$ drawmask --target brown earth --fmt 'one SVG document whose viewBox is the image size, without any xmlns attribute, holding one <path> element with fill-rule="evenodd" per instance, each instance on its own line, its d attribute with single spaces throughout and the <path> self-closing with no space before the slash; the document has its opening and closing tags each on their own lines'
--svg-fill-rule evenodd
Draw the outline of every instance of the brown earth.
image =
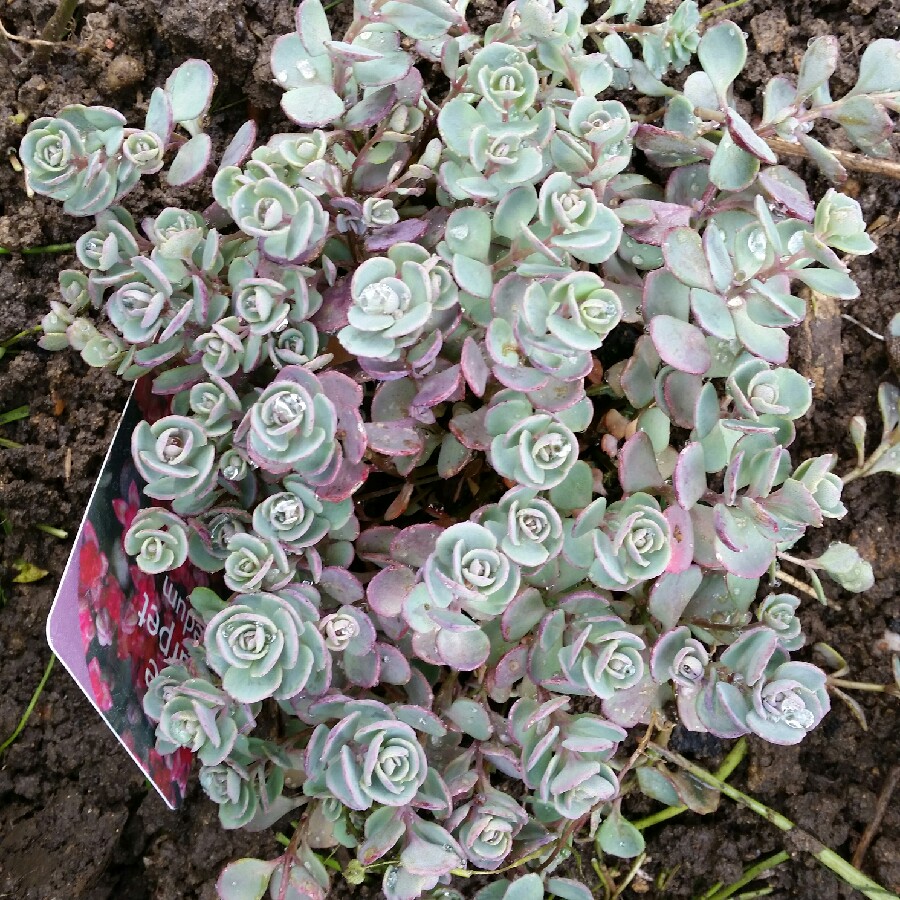
<svg viewBox="0 0 900 900">
<path fill-rule="evenodd" d="M 228 833 L 218 827 L 215 810 L 194 784 L 183 811 L 170 813 L 131 764 L 65 672 L 56 667 L 23 734 L 0 759 L 0 896 L 22 900 L 213 900 L 215 878 L 224 862 L 243 854 L 275 855 L 272 836 Z M 68 45 L 41 59 L 25 46 L 0 43 L 0 244 L 12 250 L 74 240 L 83 229 L 52 201 L 28 197 L 6 154 L 17 146 L 28 121 L 71 102 L 112 104 L 138 122 L 150 92 L 185 57 L 208 58 L 220 78 L 210 129 L 218 146 L 250 113 L 275 130 L 278 92 L 270 83 L 267 52 L 274 37 L 291 29 L 289 0 L 83 0 Z M 0 611 L 0 740 L 13 731 L 49 659 L 44 623 L 69 545 L 34 528 L 40 522 L 74 533 L 126 391 L 111 376 L 87 370 L 73 354 L 45 354 L 29 336 L 0 362 L 0 411 L 30 404 L 30 418 L 2 428 L 2 436 L 24 446 L 0 451 L 0 510 L 9 525 L 0 534 L 0 572 L 6 600 Z M 900 746 L 900 704 L 877 695 L 858 695 L 869 721 L 866 733 L 839 701 L 821 728 L 796 749 L 755 743 L 733 782 L 783 812 L 835 850 L 850 857 L 868 821 Z M 827 640 L 846 656 L 858 681 L 889 681 L 884 632 L 900 633 L 900 546 L 896 521 L 899 481 L 883 474 L 847 488 L 848 517 L 811 536 L 808 549 L 814 553 L 836 538 L 855 543 L 875 567 L 877 585 L 860 598 L 831 592 L 841 607 L 835 611 L 808 604 L 804 616 L 810 642 Z M 869 41 L 899 33 L 900 0 L 797 1 L 753 0 L 728 14 L 750 34 L 751 59 L 737 89 L 758 114 L 762 83 L 774 74 L 793 73 L 810 37 L 831 32 L 841 39 L 842 53 L 835 93 L 852 84 L 859 55 Z M 851 415 L 865 413 L 873 433 L 879 430 L 875 393 L 880 381 L 893 377 L 883 343 L 826 309 L 795 341 L 797 364 L 818 380 L 816 408 L 801 426 L 796 458 L 835 450 L 849 469 L 853 453 L 845 428 Z M 717 813 L 703 818 L 691 814 L 649 831 L 646 862 L 626 895 L 687 897 L 740 876 L 742 868 L 785 847 L 781 833 L 724 799 Z M 900 184 L 868 177 L 850 184 L 871 223 L 885 215 L 877 254 L 853 263 L 863 296 L 847 306 L 854 317 L 880 333 L 900 304 Z M 0 341 L 37 324 L 55 290 L 56 273 L 72 256 L 0 256 Z M 800 852 L 767 879 L 777 897 L 821 900 L 850 896 L 852 891 Z M 891 890 L 900 891 L 900 805 L 895 798 L 865 859 L 864 870 Z M 11 33 L 34 36 L 53 13 L 55 0 L 8 0 L 0 6 L 1 21 Z M 190 197 L 146 186 L 127 199 L 130 210 L 143 215 Z M 46 568 L 50 575 L 33 585 L 10 584 L 18 559 Z M 714 768 L 727 747 L 683 740 L 684 750 Z M 471 20 L 480 28 L 496 19 L 501 3 L 473 0 Z M 336 885 L 335 896 L 367 897 L 369 889 Z M 650 2 L 649 15 L 671 11 L 675 3 Z M 351 4 L 345 0 L 332 14 L 345 21 Z M 590 880 L 591 847 L 584 846 L 583 865 Z M 641 816 L 655 807 L 635 803 L 629 811 Z M 668 875 L 664 891 L 654 883 Z"/>
</svg>

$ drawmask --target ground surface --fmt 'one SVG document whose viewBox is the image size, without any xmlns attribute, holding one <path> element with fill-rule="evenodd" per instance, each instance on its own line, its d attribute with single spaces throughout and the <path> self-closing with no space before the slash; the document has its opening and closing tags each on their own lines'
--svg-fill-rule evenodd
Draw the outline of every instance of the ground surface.
<svg viewBox="0 0 900 900">
<path fill-rule="evenodd" d="M 56 668 L 26 730 L 0 760 L 0 898 L 83 900 L 213 900 L 215 876 L 224 862 L 240 854 L 273 852 L 271 837 L 222 833 L 214 809 L 194 786 L 183 811 L 171 814 L 151 791 L 64 671 Z M 151 89 L 188 55 L 209 59 L 220 77 L 213 115 L 213 138 L 221 138 L 253 111 L 275 128 L 278 92 L 269 84 L 268 49 L 275 36 L 290 29 L 290 0 L 84 0 L 76 16 L 72 46 L 41 61 L 23 47 L 21 62 L 0 42 L 0 245 L 13 249 L 72 240 L 80 233 L 78 223 L 61 215 L 56 203 L 26 197 L 20 177 L 6 161 L 29 120 L 71 102 L 110 104 L 138 122 Z M 0 411 L 29 403 L 31 417 L 1 432 L 24 447 L 0 452 L 0 508 L 11 526 L 8 536 L 0 531 L 0 573 L 8 600 L 0 613 L 0 740 L 13 730 L 49 659 L 43 626 L 68 550 L 67 543 L 33 529 L 38 522 L 75 532 L 125 392 L 111 377 L 88 370 L 70 354 L 46 355 L 30 337 L 0 363 Z M 755 744 L 734 782 L 782 811 L 834 849 L 851 856 L 900 745 L 900 705 L 890 699 L 862 696 L 870 728 L 865 734 L 841 703 L 799 750 Z M 890 667 L 882 646 L 885 630 L 900 632 L 900 545 L 896 520 L 899 481 L 883 475 L 852 485 L 845 496 L 851 515 L 814 536 L 810 549 L 821 549 L 829 538 L 853 541 L 875 566 L 877 585 L 863 597 L 838 596 L 840 611 L 808 607 L 804 617 L 811 641 L 827 640 L 846 655 L 858 680 L 887 681 Z M 761 82 L 782 71 L 792 72 L 810 38 L 831 31 L 842 41 L 841 83 L 852 84 L 859 53 L 875 37 L 897 37 L 900 21 L 899 0 L 753 0 L 730 14 L 749 33 L 752 56 L 738 91 L 756 107 Z M 784 847 L 780 833 L 726 801 L 712 817 L 685 816 L 649 833 L 647 862 L 632 887 L 643 896 L 693 897 L 717 881 L 732 882 L 745 866 Z M 802 425 L 796 457 L 837 449 L 848 469 L 851 452 L 845 422 L 862 411 L 876 430 L 874 396 L 879 381 L 892 377 L 882 343 L 834 316 L 797 336 L 797 364 L 818 381 L 816 409 Z M 878 254 L 853 265 L 863 293 L 849 312 L 878 332 L 900 306 L 900 184 L 872 179 L 852 183 L 870 222 L 886 215 Z M 37 324 L 55 290 L 55 273 L 71 257 L 0 255 L 0 340 Z M 772 876 L 773 897 L 825 900 L 852 894 L 829 874 L 799 854 Z M 886 887 L 900 891 L 900 803 L 895 799 L 863 867 Z M 55 0 L 8 0 L 0 5 L 2 22 L 13 33 L 32 34 L 52 15 Z M 136 214 L 152 213 L 177 198 L 145 187 L 127 201 Z M 34 586 L 10 585 L 12 563 L 23 558 L 50 571 Z M 482 27 L 498 16 L 495 0 L 473 0 L 473 21 Z M 725 748 L 709 743 L 692 749 L 703 763 L 714 767 Z M 664 871 L 670 873 L 664 895 L 651 882 Z"/>
</svg>

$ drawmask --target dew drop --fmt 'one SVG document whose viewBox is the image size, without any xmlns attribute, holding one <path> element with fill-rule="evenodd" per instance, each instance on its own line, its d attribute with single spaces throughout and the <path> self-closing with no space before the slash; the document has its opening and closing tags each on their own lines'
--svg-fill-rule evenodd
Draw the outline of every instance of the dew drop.
<svg viewBox="0 0 900 900">
<path fill-rule="evenodd" d="M 449 229 L 449 235 L 458 240 L 465 240 L 469 235 L 469 228 L 464 225 L 458 225 Z"/>
</svg>

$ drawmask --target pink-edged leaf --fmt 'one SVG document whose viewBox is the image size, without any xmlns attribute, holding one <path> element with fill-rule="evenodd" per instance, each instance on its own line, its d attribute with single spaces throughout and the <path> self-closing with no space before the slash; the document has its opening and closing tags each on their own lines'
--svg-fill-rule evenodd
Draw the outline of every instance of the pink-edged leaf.
<svg viewBox="0 0 900 900">
<path fill-rule="evenodd" d="M 461 444 L 471 450 L 480 451 L 487 451 L 492 441 L 492 437 L 487 431 L 484 423 L 487 407 L 483 407 L 472 413 L 456 413 L 449 423 L 450 430 Z"/>
<path fill-rule="evenodd" d="M 455 364 L 440 372 L 428 376 L 424 380 L 410 406 L 422 409 L 429 409 L 440 403 L 450 399 L 459 390 L 462 379 L 460 365 Z"/>
<path fill-rule="evenodd" d="M 778 158 L 766 142 L 758 136 L 748 122 L 733 109 L 729 107 L 726 111 L 726 117 L 728 128 L 735 143 L 744 150 L 768 165 L 777 165 Z"/>
<path fill-rule="evenodd" d="M 266 892 L 273 872 L 281 863 L 280 859 L 266 861 L 250 858 L 243 858 L 228 864 L 221 873 L 216 884 L 216 890 L 219 900 L 260 900 Z"/>
<path fill-rule="evenodd" d="M 703 576 L 699 566 L 693 564 L 681 572 L 667 572 L 658 578 L 650 594 L 648 607 L 651 614 L 662 623 L 663 629 L 668 631 L 675 627 L 689 602 L 700 586 Z"/>
<path fill-rule="evenodd" d="M 416 572 L 405 566 L 392 566 L 378 572 L 370 582 L 366 591 L 366 597 L 371 609 L 380 616 L 391 618 L 399 616 L 403 608 L 406 598 L 417 582 Z"/>
<path fill-rule="evenodd" d="M 360 558 L 378 565 L 387 565 L 392 563 L 391 544 L 393 540 L 399 532 L 399 528 L 392 526 L 376 526 L 363 530 L 356 542 L 356 552 Z"/>
<path fill-rule="evenodd" d="M 526 675 L 528 649 L 524 646 L 518 646 L 504 655 L 490 672 L 487 680 L 489 695 L 497 702 L 505 702 L 516 682 L 522 679 Z"/>
<path fill-rule="evenodd" d="M 352 464 L 359 463 L 365 453 L 366 445 L 366 431 L 359 411 L 363 397 L 362 387 L 349 377 L 338 372 L 328 371 L 319 375 L 319 381 L 327 397 L 333 404 L 337 413 L 339 436 L 348 460 Z"/>
<path fill-rule="evenodd" d="M 689 287 L 698 288 L 714 292 L 715 287 L 700 235 L 691 228 L 677 228 L 667 233 L 662 243 L 662 247 L 667 269 L 681 282 Z"/>
<path fill-rule="evenodd" d="M 701 499 L 707 489 L 705 465 L 705 456 L 702 446 L 698 441 L 686 445 L 679 455 L 673 475 L 674 486 L 679 505 L 688 511 Z"/>
<path fill-rule="evenodd" d="M 435 643 L 438 652 L 443 663 L 459 671 L 473 671 L 485 663 L 490 653 L 490 642 L 486 634 L 478 628 L 466 631 L 452 631 L 448 629 L 442 629 L 438 631 Z"/>
<path fill-rule="evenodd" d="M 372 688 L 380 682 L 380 656 L 373 652 L 363 655 L 357 656 L 344 652 L 341 657 L 341 663 L 345 674 L 349 681 L 356 686 L 368 689 Z"/>
<path fill-rule="evenodd" d="M 193 137 L 181 146 L 170 166 L 166 178 L 167 182 L 173 186 L 180 186 L 185 185 L 200 178 L 204 173 L 210 160 L 212 143 L 209 135 L 201 133 Z"/>
<path fill-rule="evenodd" d="M 399 808 L 383 807 L 374 814 L 369 816 L 365 824 L 364 839 L 357 853 L 357 857 L 363 866 L 368 866 L 377 861 L 393 848 L 407 830 Z"/>
<path fill-rule="evenodd" d="M 631 493 L 648 489 L 661 487 L 664 482 L 658 467 L 650 437 L 645 432 L 639 431 L 626 441 L 619 453 L 618 464 L 619 480 L 625 493 Z"/>
<path fill-rule="evenodd" d="M 320 331 L 330 334 L 335 333 L 348 324 L 348 311 L 352 302 L 350 290 L 350 278 L 346 277 L 339 280 L 331 287 L 324 291 L 322 307 L 309 321 Z"/>
<path fill-rule="evenodd" d="M 642 199 L 633 201 L 626 201 L 620 206 L 620 210 L 624 208 L 631 202 L 647 208 L 652 212 L 649 220 L 635 225 L 629 229 L 629 233 L 633 238 L 641 243 L 657 246 L 661 246 L 667 234 L 675 228 L 689 226 L 692 214 L 691 208 L 683 205 L 653 200 Z"/>
<path fill-rule="evenodd" d="M 671 540 L 672 554 L 666 572 L 678 573 L 685 571 L 693 561 L 695 546 L 693 521 L 690 513 L 679 505 L 671 505 L 663 513 L 669 525 Z"/>
<path fill-rule="evenodd" d="M 466 382 L 476 396 L 482 397 L 484 393 L 490 373 L 490 369 L 485 361 L 483 354 L 478 344 L 471 335 L 466 337 L 463 345 L 461 357 L 461 370 Z"/>
<path fill-rule="evenodd" d="M 815 206 L 808 194 L 805 184 L 800 177 L 790 170 L 783 166 L 774 166 L 767 169 L 762 170 L 759 176 L 759 180 L 765 190 L 774 201 L 781 206 L 791 215 L 812 223 L 815 213 Z"/>
<path fill-rule="evenodd" d="M 371 469 L 363 463 L 351 463 L 344 458 L 334 479 L 326 485 L 316 487 L 316 493 L 321 499 L 333 502 L 339 502 L 351 496 L 366 480 Z"/>
<path fill-rule="evenodd" d="M 240 128 L 234 136 L 223 154 L 220 164 L 220 168 L 231 166 L 240 166 L 248 158 L 254 147 L 257 135 L 257 126 L 253 120 L 247 120 Z"/>
<path fill-rule="evenodd" d="M 410 526 L 398 532 L 391 545 L 391 550 L 394 560 L 418 570 L 424 565 L 427 558 L 433 552 L 437 539 L 444 529 L 437 525 L 428 523 Z"/>
<path fill-rule="evenodd" d="M 413 456 L 421 452 L 423 448 L 422 438 L 416 429 L 407 424 L 399 422 L 374 422 L 365 424 L 365 428 L 369 449 L 388 456 Z"/>
<path fill-rule="evenodd" d="M 504 612 L 501 619 L 501 629 L 504 639 L 512 643 L 518 642 L 538 624 L 547 612 L 539 591 L 533 588 L 526 588 L 515 597 Z"/>
<path fill-rule="evenodd" d="M 649 324 L 649 332 L 656 350 L 663 362 L 680 371 L 698 375 L 704 374 L 712 363 L 712 357 L 703 332 L 697 327 L 668 315 L 661 315 L 653 318 Z"/>
<path fill-rule="evenodd" d="M 420 218 L 412 218 L 400 221 L 392 225 L 384 226 L 373 231 L 365 240 L 366 250 L 371 253 L 387 250 L 398 242 L 415 242 L 424 234 L 428 227 L 427 221 Z"/>
<path fill-rule="evenodd" d="M 363 599 L 364 590 L 357 576 L 345 569 L 336 567 L 324 567 L 317 585 L 320 590 L 336 601 L 343 605 L 351 605 Z"/>
<path fill-rule="evenodd" d="M 402 685 L 408 683 L 411 677 L 411 670 L 409 662 L 404 654 L 393 645 L 382 643 L 377 643 L 374 650 L 379 654 L 381 671 L 380 680 L 384 683 Z"/>
</svg>

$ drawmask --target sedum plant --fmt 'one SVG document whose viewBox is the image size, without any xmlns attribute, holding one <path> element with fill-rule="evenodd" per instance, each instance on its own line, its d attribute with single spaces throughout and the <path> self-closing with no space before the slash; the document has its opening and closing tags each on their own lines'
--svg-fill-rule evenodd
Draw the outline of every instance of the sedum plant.
<svg viewBox="0 0 900 900">
<path fill-rule="evenodd" d="M 732 87 L 747 55 L 743 33 L 728 21 L 702 31 L 693 0 L 659 24 L 635 26 L 644 2 L 616 0 L 593 22 L 583 0 L 515 0 L 482 37 L 468 31 L 464 0 L 361 0 L 344 38 L 333 37 L 320 0 L 302 0 L 293 32 L 274 44 L 271 69 L 294 129 L 258 145 L 255 123 L 244 124 L 214 165 L 203 127 L 216 79 L 207 63 L 188 60 L 151 96 L 143 128 L 130 128 L 113 109 L 72 106 L 32 124 L 20 150 L 30 188 L 93 220 L 44 320 L 44 348 L 73 347 L 88 364 L 151 382 L 171 412 L 134 430 L 133 458 L 156 505 L 135 517 L 124 544 L 143 570 L 157 574 L 188 562 L 219 579 L 190 598 L 206 629 L 188 664 L 164 670 L 145 696 L 162 754 L 186 746 L 200 757 L 200 781 L 227 827 L 265 827 L 293 810 L 299 828 L 283 858 L 232 863 L 218 885 L 222 899 L 325 897 L 330 877 L 317 852 L 335 855 L 350 882 L 377 872 L 389 900 L 417 897 L 461 873 L 502 870 L 541 859 L 541 872 L 493 883 L 482 898 L 590 897 L 584 885 L 552 875 L 551 863 L 579 825 L 592 828 L 604 853 L 637 856 L 641 837 L 620 813 L 621 797 L 634 786 L 667 803 L 682 803 L 684 787 L 644 759 L 628 762 L 621 743 L 639 724 L 679 722 L 692 731 L 797 744 L 829 711 L 826 674 L 803 660 L 798 596 L 773 590 L 775 569 L 810 528 L 845 514 L 834 456 L 791 460 L 796 421 L 811 408 L 811 386 L 787 365 L 790 328 L 805 318 L 801 287 L 848 301 L 858 295 L 845 259 L 874 251 L 857 202 L 832 189 L 816 201 L 796 174 L 781 164 L 766 138 L 797 142 L 835 184 L 847 176 L 837 158 L 811 134 L 818 118 L 840 125 L 859 150 L 880 157 L 900 102 L 900 43 L 880 39 L 863 53 L 857 85 L 835 100 L 827 84 L 837 65 L 837 40 L 817 37 L 804 56 L 797 79 L 775 78 L 766 86 L 762 119 L 753 125 L 737 107 Z M 211 176 L 212 205 L 202 212 L 171 208 L 137 223 L 119 203 L 141 177 L 161 171 L 172 186 Z M 855 592 L 872 585 L 871 567 L 849 546 L 835 543 L 817 560 L 802 560 L 820 597 L 819 570 Z M 617 97 L 627 88 L 661 99 L 660 125 L 634 117 Z M 885 468 L 893 451 L 879 449 L 861 468 Z M 432 96 L 421 73 L 432 70 L 447 87 Z M 680 92 L 663 81 L 693 61 Z M 896 410 L 884 418 L 892 447 Z"/>
</svg>

